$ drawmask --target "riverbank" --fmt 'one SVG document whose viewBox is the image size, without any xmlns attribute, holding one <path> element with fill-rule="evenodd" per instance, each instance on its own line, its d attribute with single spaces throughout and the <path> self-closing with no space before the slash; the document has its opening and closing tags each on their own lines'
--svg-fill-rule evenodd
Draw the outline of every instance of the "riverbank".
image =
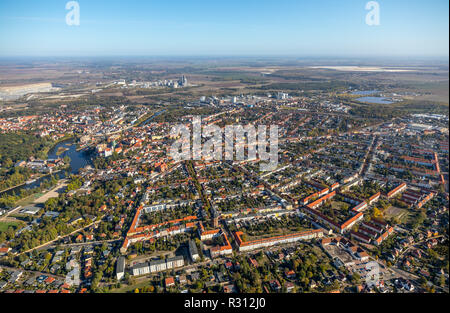
<svg viewBox="0 0 450 313">
<path fill-rule="evenodd" d="M 70 168 L 70 166 L 66 166 L 54 172 L 40 175 L 33 177 L 33 184 L 38 181 L 59 173 Z M 0 192 L 0 196 L 4 195 L 3 194 L 16 188 L 18 188 L 29 185 L 28 182 L 29 180 L 20 184 L 1 191 Z"/>
<path fill-rule="evenodd" d="M 52 143 L 52 145 L 43 149 L 43 151 L 47 159 L 48 159 L 48 155 L 50 151 L 51 151 L 57 146 L 62 143 L 66 142 L 67 141 L 76 139 L 75 135 L 65 135 L 65 136 L 59 139 Z"/>
<path fill-rule="evenodd" d="M 71 140 L 75 140 L 76 137 L 73 135 L 67 135 L 52 143 L 52 145 L 44 148 L 42 151 L 47 159 L 49 158 L 49 154 L 53 149 L 57 148 L 55 155 L 56 156 L 58 156 L 66 152 L 69 148 L 61 147 L 65 151 L 61 151 L 57 146 L 63 143 Z M 0 191 L 0 196 L 1 196 L 9 191 L 20 188 L 27 185 L 27 183 L 31 178 L 35 181 L 37 181 L 51 175 L 56 174 L 62 170 L 69 168 L 69 166 L 67 166 L 62 168 L 55 172 L 42 174 L 40 173 L 34 174 L 34 176 L 28 178 L 22 182 L 14 186 L 4 189 Z"/>
<path fill-rule="evenodd" d="M 70 149 L 66 147 L 59 147 L 56 153 L 57 156 L 59 156 L 65 152 L 66 151 Z"/>
<path fill-rule="evenodd" d="M 70 164 L 68 164 L 63 168 L 52 173 L 40 174 L 35 181 L 27 184 L 26 182 L 4 190 L 0 193 L 0 197 L 4 197 L 21 195 L 22 190 L 31 192 L 35 190 L 39 191 L 42 183 L 44 183 L 53 175 L 57 180 L 66 178 L 72 174 L 77 174 L 80 168 L 82 168 L 91 163 L 90 156 L 83 151 L 77 151 L 74 137 L 59 140 L 47 154 L 49 159 L 54 159 L 59 158 L 56 154 L 60 147 L 67 148 L 59 157 L 62 158 L 66 157 L 66 156 L 70 158 Z M 29 194 L 28 192 L 25 196 L 26 198 Z"/>
<path fill-rule="evenodd" d="M 158 116 L 166 111 L 166 109 L 165 109 L 155 112 L 148 113 L 141 117 L 138 121 L 134 126 L 135 127 L 139 127 L 144 125 L 151 121 L 154 118 Z"/>
</svg>

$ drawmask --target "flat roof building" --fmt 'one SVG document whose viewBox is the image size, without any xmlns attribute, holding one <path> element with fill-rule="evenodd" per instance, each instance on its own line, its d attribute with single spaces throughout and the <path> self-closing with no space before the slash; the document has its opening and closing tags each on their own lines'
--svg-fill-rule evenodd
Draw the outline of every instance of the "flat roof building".
<svg viewBox="0 0 450 313">
<path fill-rule="evenodd" d="M 196 244 L 193 240 L 189 240 L 189 250 L 190 256 L 191 258 L 194 262 L 198 260 L 199 258 L 198 250 Z"/>
<path fill-rule="evenodd" d="M 119 257 L 116 264 L 116 276 L 119 281 L 124 277 L 125 267 L 125 257 L 121 256 L 119 256 Z"/>
</svg>

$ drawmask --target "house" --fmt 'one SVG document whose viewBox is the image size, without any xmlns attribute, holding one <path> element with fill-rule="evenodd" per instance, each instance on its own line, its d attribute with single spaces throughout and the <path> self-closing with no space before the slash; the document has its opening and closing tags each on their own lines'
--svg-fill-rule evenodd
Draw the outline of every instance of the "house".
<svg viewBox="0 0 450 313">
<path fill-rule="evenodd" d="M 76 242 L 82 242 L 83 240 L 83 235 L 81 234 L 79 234 L 75 239 Z"/>
<path fill-rule="evenodd" d="M 412 254 L 418 258 L 421 258 L 422 256 L 421 250 L 417 249 L 416 249 L 412 251 Z"/>
<path fill-rule="evenodd" d="M 411 282 L 407 281 L 402 281 L 402 287 L 408 291 L 412 292 L 415 288 L 413 284 Z"/>
<path fill-rule="evenodd" d="M 69 225 L 73 225 L 77 223 L 82 221 L 84 219 L 81 217 L 77 217 L 72 219 L 68 222 Z"/>
<path fill-rule="evenodd" d="M 387 198 L 390 199 L 407 188 L 407 187 L 406 183 L 403 183 L 399 185 L 392 190 L 387 193 Z"/>
<path fill-rule="evenodd" d="M 173 277 L 169 277 L 165 279 L 165 284 L 166 288 L 167 288 L 171 287 L 175 285 L 175 282 Z"/>
<path fill-rule="evenodd" d="M 76 246 L 72 248 L 71 249 L 71 250 L 70 254 L 72 255 L 80 253 L 82 249 L 82 246 Z"/>
<path fill-rule="evenodd" d="M 257 268 L 259 265 L 257 261 L 255 259 L 251 258 L 250 257 L 250 261 L 249 259 L 251 265 L 253 265 L 253 267 Z"/>
<path fill-rule="evenodd" d="M 9 280 L 10 283 L 16 283 L 20 278 L 23 274 L 23 272 L 18 270 L 19 271 L 14 271 L 11 275 L 11 276 Z"/>
<path fill-rule="evenodd" d="M 351 234 L 351 238 L 356 239 L 365 243 L 369 244 L 371 242 L 371 238 L 359 232 L 357 232 L 351 231 L 350 236 Z"/>
<path fill-rule="evenodd" d="M 224 293 L 236 293 L 237 291 L 235 286 L 233 285 L 235 284 L 228 284 L 230 285 L 226 285 L 222 288 L 224 289 Z"/>
<path fill-rule="evenodd" d="M 428 278 L 429 276 L 430 278 L 430 273 L 426 270 L 425 269 L 422 269 L 418 272 L 423 276 Z"/>
<path fill-rule="evenodd" d="M 193 272 L 195 273 L 191 273 L 190 276 L 190 280 L 193 282 L 199 279 L 200 278 L 200 274 L 197 272 Z"/>
<path fill-rule="evenodd" d="M 224 273 L 220 272 L 215 272 L 216 277 L 218 282 L 221 284 L 228 281 L 228 279 L 226 278 Z"/>
<path fill-rule="evenodd" d="M 35 279 L 39 282 L 37 283 L 43 283 L 46 278 L 47 280 L 48 276 L 44 275 L 40 275 L 42 276 L 37 277 L 37 279 Z"/>
<path fill-rule="evenodd" d="M 0 284 L 0 290 L 2 290 L 7 284 L 7 282 L 1 281 Z"/>
<path fill-rule="evenodd" d="M 367 252 L 360 250 L 362 251 L 358 251 L 357 254 L 359 260 L 363 262 L 368 260 L 369 258 L 369 256 Z"/>
<path fill-rule="evenodd" d="M 341 282 L 343 282 L 347 281 L 347 277 L 343 274 L 340 274 L 337 279 Z"/>
<path fill-rule="evenodd" d="M 287 292 L 290 293 L 294 291 L 294 284 L 291 282 L 286 282 L 284 286 L 285 286 Z"/>
<path fill-rule="evenodd" d="M 189 240 L 188 244 L 189 246 L 189 251 L 191 258 L 194 262 L 198 260 L 199 258 L 198 250 L 197 247 L 196 243 L 192 240 Z"/>
<path fill-rule="evenodd" d="M 225 261 L 225 265 L 224 263 L 226 269 L 229 270 L 231 270 L 233 266 L 232 262 L 231 261 L 227 261 L 226 263 Z"/>
<path fill-rule="evenodd" d="M 134 276 L 138 276 L 143 275 L 150 273 L 151 270 L 149 265 L 146 261 L 145 263 L 140 263 L 134 264 L 134 266 L 132 268 L 132 272 Z M 164 260 L 159 261 L 158 259 L 158 266 L 160 261 L 163 266 L 164 264 L 164 271 L 166 268 Z M 155 261 L 153 266 L 156 267 L 156 261 Z M 163 270 L 159 268 L 158 268 L 158 270 Z"/>
<path fill-rule="evenodd" d="M 281 285 L 278 280 L 273 280 L 269 282 L 269 284 L 272 290 L 277 292 L 281 290 Z"/>
<path fill-rule="evenodd" d="M 186 284 L 187 282 L 187 280 L 185 275 L 182 275 L 178 277 L 178 280 L 181 285 Z"/>
<path fill-rule="evenodd" d="M 51 277 L 46 277 L 48 278 L 43 281 L 47 284 L 50 284 L 54 282 L 55 280 L 55 278 Z"/>
<path fill-rule="evenodd" d="M 287 271 L 286 274 L 285 272 L 286 278 L 290 279 L 294 279 L 296 276 L 295 272 L 293 270 L 289 270 L 291 271 Z"/>
<path fill-rule="evenodd" d="M 36 215 L 41 209 L 40 207 L 32 206 L 28 206 L 30 207 L 26 207 L 20 210 L 20 213 L 23 214 L 32 215 Z"/>
<path fill-rule="evenodd" d="M 6 246 L 2 247 L 0 247 L 0 256 L 5 255 L 10 251 L 11 251 L 11 248 Z"/>
</svg>

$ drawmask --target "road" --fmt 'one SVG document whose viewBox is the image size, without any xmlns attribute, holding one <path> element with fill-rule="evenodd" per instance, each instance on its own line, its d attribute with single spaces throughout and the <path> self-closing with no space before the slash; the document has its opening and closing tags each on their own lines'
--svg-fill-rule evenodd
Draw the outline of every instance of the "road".
<svg viewBox="0 0 450 313">
<path fill-rule="evenodd" d="M 17 256 L 21 255 L 27 253 L 28 253 L 41 248 L 49 245 L 54 242 L 64 238 L 70 236 L 91 226 L 97 224 L 101 222 L 102 218 L 100 218 L 100 219 L 94 222 L 93 222 L 86 226 L 78 229 L 68 234 L 63 236 L 59 236 L 56 238 L 43 244 L 25 251 L 18 254 L 15 255 Z"/>
<path fill-rule="evenodd" d="M 0 268 L 6 269 L 7 270 L 18 271 L 22 271 L 24 272 L 37 274 L 38 276 L 43 275 L 55 278 L 56 279 L 63 280 L 64 282 L 65 278 L 64 276 L 63 276 L 52 274 L 47 273 L 38 271 L 26 270 L 12 267 L 6 266 L 1 265 Z"/>
<path fill-rule="evenodd" d="M 20 210 L 21 209 L 23 208 L 20 206 L 16 208 L 7 212 L 6 214 L 1 217 L 0 216 L 0 221 L 1 221 L 5 220 L 8 216 Z"/>
<path fill-rule="evenodd" d="M 84 246 L 95 245 L 99 245 L 104 243 L 108 243 L 121 241 L 124 239 L 113 239 L 109 240 L 103 240 L 88 242 L 79 243 L 65 244 L 60 244 L 49 246 L 52 247 L 60 246 L 65 247 L 71 247 Z"/>
</svg>

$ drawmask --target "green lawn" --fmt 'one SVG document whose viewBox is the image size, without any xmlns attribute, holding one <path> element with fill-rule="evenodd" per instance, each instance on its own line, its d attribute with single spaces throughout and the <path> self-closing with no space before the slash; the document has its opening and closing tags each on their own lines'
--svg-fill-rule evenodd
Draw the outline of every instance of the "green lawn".
<svg viewBox="0 0 450 313">
<path fill-rule="evenodd" d="M 332 204 L 333 209 L 341 211 L 344 209 L 342 208 L 346 208 L 346 210 L 349 210 L 352 206 L 352 205 L 346 202 L 340 201 L 331 201 L 331 206 Z"/>
<path fill-rule="evenodd" d="M 408 210 L 392 206 L 385 211 L 385 216 L 386 218 L 390 218 L 394 217 L 398 218 L 400 222 L 404 223 L 408 221 L 410 215 Z"/>
<path fill-rule="evenodd" d="M 121 288 L 111 290 L 110 293 L 126 293 L 134 291 L 136 288 L 139 289 L 150 285 L 152 281 L 152 279 L 145 279 L 143 282 L 137 283 L 130 286 L 124 284 Z"/>
<path fill-rule="evenodd" d="M 16 227 L 17 228 L 22 223 L 18 222 L 0 222 L 0 232 L 6 231 L 8 228 L 12 226 L 12 227 Z"/>
<path fill-rule="evenodd" d="M 34 194 L 33 194 L 29 196 L 18 201 L 17 202 L 15 205 L 17 206 L 21 205 L 19 206 L 25 207 L 29 205 L 32 205 L 36 199 L 37 199 L 43 195 L 45 194 L 41 192 L 39 192 Z"/>
</svg>

